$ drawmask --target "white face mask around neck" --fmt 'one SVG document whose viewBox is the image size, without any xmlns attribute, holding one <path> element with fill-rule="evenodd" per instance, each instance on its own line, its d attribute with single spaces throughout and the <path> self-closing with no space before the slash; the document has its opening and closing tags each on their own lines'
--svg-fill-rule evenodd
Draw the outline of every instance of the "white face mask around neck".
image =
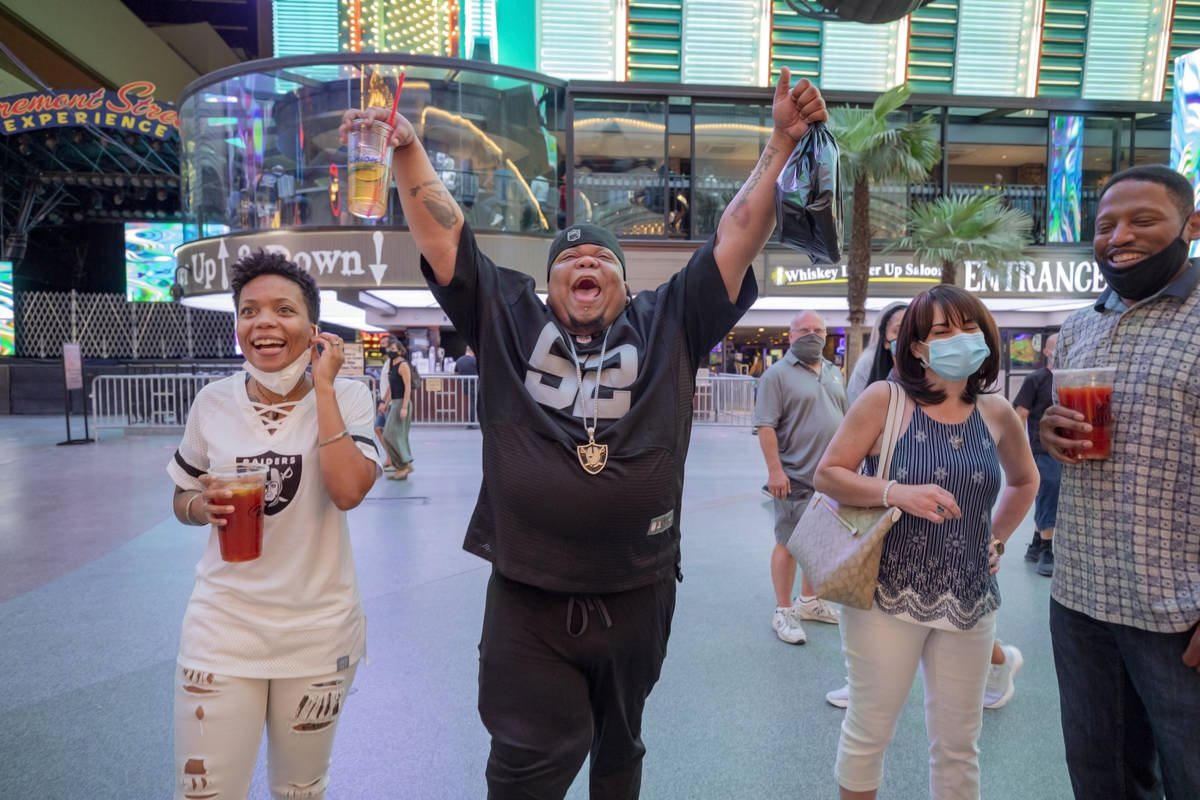
<svg viewBox="0 0 1200 800">
<path fill-rule="evenodd" d="M 246 359 L 243 364 L 243 369 L 261 386 L 276 395 L 285 396 L 303 379 L 311 359 L 311 352 L 307 347 L 300 357 L 280 370 L 273 372 L 266 372 L 253 365 Z"/>
</svg>

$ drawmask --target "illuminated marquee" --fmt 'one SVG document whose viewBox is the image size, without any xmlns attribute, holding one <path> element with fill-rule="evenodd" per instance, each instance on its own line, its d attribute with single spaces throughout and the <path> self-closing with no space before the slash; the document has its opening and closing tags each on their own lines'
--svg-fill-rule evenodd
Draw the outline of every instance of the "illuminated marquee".
<svg viewBox="0 0 1200 800">
<path fill-rule="evenodd" d="M 116 91 L 103 90 L 60 90 L 29 93 L 0 99 L 0 133 L 9 134 L 52 128 L 90 125 L 99 127 L 136 132 L 162 141 L 177 135 L 179 124 L 178 114 L 172 104 L 154 102 L 155 84 L 145 81 L 128 83 Z"/>
</svg>

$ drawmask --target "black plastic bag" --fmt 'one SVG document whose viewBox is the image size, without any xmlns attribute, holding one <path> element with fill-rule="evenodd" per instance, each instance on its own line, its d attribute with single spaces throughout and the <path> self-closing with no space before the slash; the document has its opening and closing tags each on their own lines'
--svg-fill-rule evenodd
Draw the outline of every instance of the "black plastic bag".
<svg viewBox="0 0 1200 800">
<path fill-rule="evenodd" d="M 781 243 L 808 255 L 814 263 L 829 264 L 837 263 L 841 255 L 841 185 L 838 147 L 831 133 L 823 123 L 815 123 L 810 126 L 793 151 L 777 181 L 778 222 Z"/>
</svg>

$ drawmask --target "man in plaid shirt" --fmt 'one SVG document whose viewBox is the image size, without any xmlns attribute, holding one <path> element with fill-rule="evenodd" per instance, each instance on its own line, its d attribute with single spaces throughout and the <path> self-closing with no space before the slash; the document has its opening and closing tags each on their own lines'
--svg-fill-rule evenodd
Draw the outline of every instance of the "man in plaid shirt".
<svg viewBox="0 0 1200 800">
<path fill-rule="evenodd" d="M 1200 215 L 1194 208 L 1192 185 L 1178 173 L 1161 166 L 1137 166 L 1114 175 L 1100 193 L 1093 244 L 1096 260 L 1109 285 L 1093 306 L 1074 312 L 1063 325 L 1054 359 L 1058 369 L 1115 366 L 1111 456 L 1104 460 L 1084 460 L 1078 451 L 1090 442 L 1064 439 L 1063 431 L 1091 432 L 1082 415 L 1055 404 L 1043 415 L 1039 430 L 1044 448 L 1063 464 L 1050 618 L 1069 773 L 1077 799 L 1134 798 L 1200 799 L 1200 495 L 1200 260 L 1188 260 L 1189 243 L 1200 237 Z"/>
</svg>

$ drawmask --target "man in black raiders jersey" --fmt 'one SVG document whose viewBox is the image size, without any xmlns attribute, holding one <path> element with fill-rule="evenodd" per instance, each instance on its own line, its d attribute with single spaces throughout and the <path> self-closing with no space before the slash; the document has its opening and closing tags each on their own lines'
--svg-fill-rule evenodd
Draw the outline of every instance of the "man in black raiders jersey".
<svg viewBox="0 0 1200 800">
<path fill-rule="evenodd" d="M 422 255 L 421 270 L 442 307 L 477 356 L 480 379 L 478 414 L 483 440 L 483 481 L 463 547 L 493 563 L 480 642 L 479 711 L 492 739 L 486 774 L 489 798 L 562 798 L 589 754 L 592 800 L 638 797 L 644 748 L 640 738 L 642 711 L 665 657 L 679 573 L 679 517 L 697 368 L 758 296 L 751 265 L 775 226 L 775 179 L 809 123 L 827 119 L 823 98 L 806 79 L 793 88 L 784 67 L 773 100 L 773 132 L 753 172 L 723 214 L 716 234 L 696 251 L 688 264 L 659 288 L 630 297 L 621 245 L 610 232 L 584 223 L 570 226 L 554 239 L 547 265 L 548 304 L 538 298 L 531 275 L 498 267 L 480 252 L 457 204 L 438 178 L 409 121 L 396 118 L 393 167 L 405 217 Z M 386 121 L 387 109 L 345 112 L 341 137 L 364 115 Z"/>
</svg>

